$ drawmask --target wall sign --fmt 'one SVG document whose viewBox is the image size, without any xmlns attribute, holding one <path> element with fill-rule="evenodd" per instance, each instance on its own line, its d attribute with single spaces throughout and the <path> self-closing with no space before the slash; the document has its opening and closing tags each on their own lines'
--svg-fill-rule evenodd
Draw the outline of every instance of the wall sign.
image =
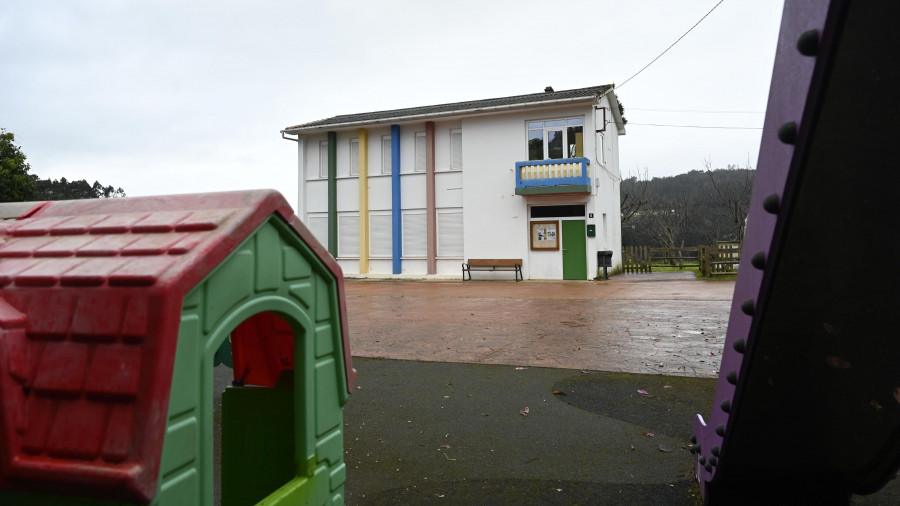
<svg viewBox="0 0 900 506">
<path fill-rule="evenodd" d="M 560 246 L 558 232 L 559 221 L 531 221 L 531 250 L 559 250 Z"/>
</svg>

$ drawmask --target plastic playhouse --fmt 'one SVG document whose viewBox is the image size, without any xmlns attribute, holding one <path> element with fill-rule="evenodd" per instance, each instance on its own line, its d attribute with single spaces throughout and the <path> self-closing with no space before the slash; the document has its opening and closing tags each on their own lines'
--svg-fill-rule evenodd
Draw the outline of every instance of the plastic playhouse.
<svg viewBox="0 0 900 506">
<path fill-rule="evenodd" d="M 873 2 L 786 0 L 784 8 L 759 159 L 716 395 L 711 412 L 696 418 L 692 450 L 705 504 L 850 504 L 852 494 L 869 494 L 896 478 L 900 463 L 900 341 L 896 337 L 900 267 L 886 253 L 895 250 L 897 213 L 896 167 L 900 154 L 897 86 L 900 82 L 900 34 L 894 26 L 900 14 L 900 2 Z"/>
<path fill-rule="evenodd" d="M 238 192 L 117 199 L 0 204 L 0 484 L 0 504 L 107 504 L 212 505 L 214 496 L 213 369 L 218 362 L 232 362 L 235 386 L 223 394 L 222 433 L 222 504 L 342 504 L 344 477 L 342 408 L 354 383 L 341 269 L 294 214 L 281 195 L 273 191 Z"/>
</svg>

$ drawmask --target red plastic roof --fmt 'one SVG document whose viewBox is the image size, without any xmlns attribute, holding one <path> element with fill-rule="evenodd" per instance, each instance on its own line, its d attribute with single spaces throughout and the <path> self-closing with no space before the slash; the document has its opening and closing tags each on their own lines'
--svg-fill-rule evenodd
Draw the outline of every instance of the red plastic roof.
<svg viewBox="0 0 900 506">
<path fill-rule="evenodd" d="M 93 495 L 148 503 L 156 490 L 182 302 L 185 295 L 273 213 L 281 217 L 314 252 L 337 281 L 348 391 L 356 380 L 350 357 L 342 269 L 303 225 L 280 194 L 272 190 L 186 195 L 33 203 L 0 204 L 0 402 L 0 488 L 39 486 L 45 491 L 90 490 Z"/>
</svg>

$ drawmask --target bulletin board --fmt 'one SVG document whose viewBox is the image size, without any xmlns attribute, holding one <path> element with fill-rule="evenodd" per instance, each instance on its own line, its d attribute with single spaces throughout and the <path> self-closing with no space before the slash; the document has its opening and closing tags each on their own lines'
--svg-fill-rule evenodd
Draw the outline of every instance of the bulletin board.
<svg viewBox="0 0 900 506">
<path fill-rule="evenodd" d="M 560 246 L 559 239 L 559 220 L 552 221 L 531 221 L 531 250 L 559 250 Z"/>
</svg>

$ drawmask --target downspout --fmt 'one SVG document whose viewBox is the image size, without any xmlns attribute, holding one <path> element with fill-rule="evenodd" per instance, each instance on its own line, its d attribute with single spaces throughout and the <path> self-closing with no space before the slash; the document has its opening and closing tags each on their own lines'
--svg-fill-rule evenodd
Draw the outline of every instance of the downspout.
<svg viewBox="0 0 900 506">
<path fill-rule="evenodd" d="M 302 136 L 297 133 L 297 138 L 287 137 L 285 129 L 280 131 L 282 139 L 292 141 L 297 143 L 298 155 L 298 163 L 297 172 L 298 176 L 297 185 L 297 202 L 296 213 L 305 224 L 307 216 L 303 198 L 305 190 L 305 145 Z"/>
<path fill-rule="evenodd" d="M 328 174 L 328 184 L 327 188 L 328 196 L 328 248 L 329 252 L 334 258 L 338 258 L 338 237 L 337 214 L 336 162 L 336 132 L 330 130 L 327 134 Z"/>
<path fill-rule="evenodd" d="M 426 146 L 426 212 L 427 274 L 432 275 L 437 274 L 436 262 L 437 250 L 436 227 L 435 154 L 435 124 L 431 121 L 425 122 Z"/>
<path fill-rule="evenodd" d="M 402 253 L 402 209 L 400 175 L 400 125 L 391 125 L 391 153 L 392 169 L 391 173 L 392 187 L 392 226 L 393 246 L 392 250 L 393 256 L 393 274 L 397 275 L 402 273 L 402 267 L 401 263 Z"/>
<path fill-rule="evenodd" d="M 359 192 L 359 240 L 360 274 L 367 274 L 369 271 L 369 254 L 368 191 L 368 130 L 361 127 L 358 131 L 358 147 Z"/>
</svg>

